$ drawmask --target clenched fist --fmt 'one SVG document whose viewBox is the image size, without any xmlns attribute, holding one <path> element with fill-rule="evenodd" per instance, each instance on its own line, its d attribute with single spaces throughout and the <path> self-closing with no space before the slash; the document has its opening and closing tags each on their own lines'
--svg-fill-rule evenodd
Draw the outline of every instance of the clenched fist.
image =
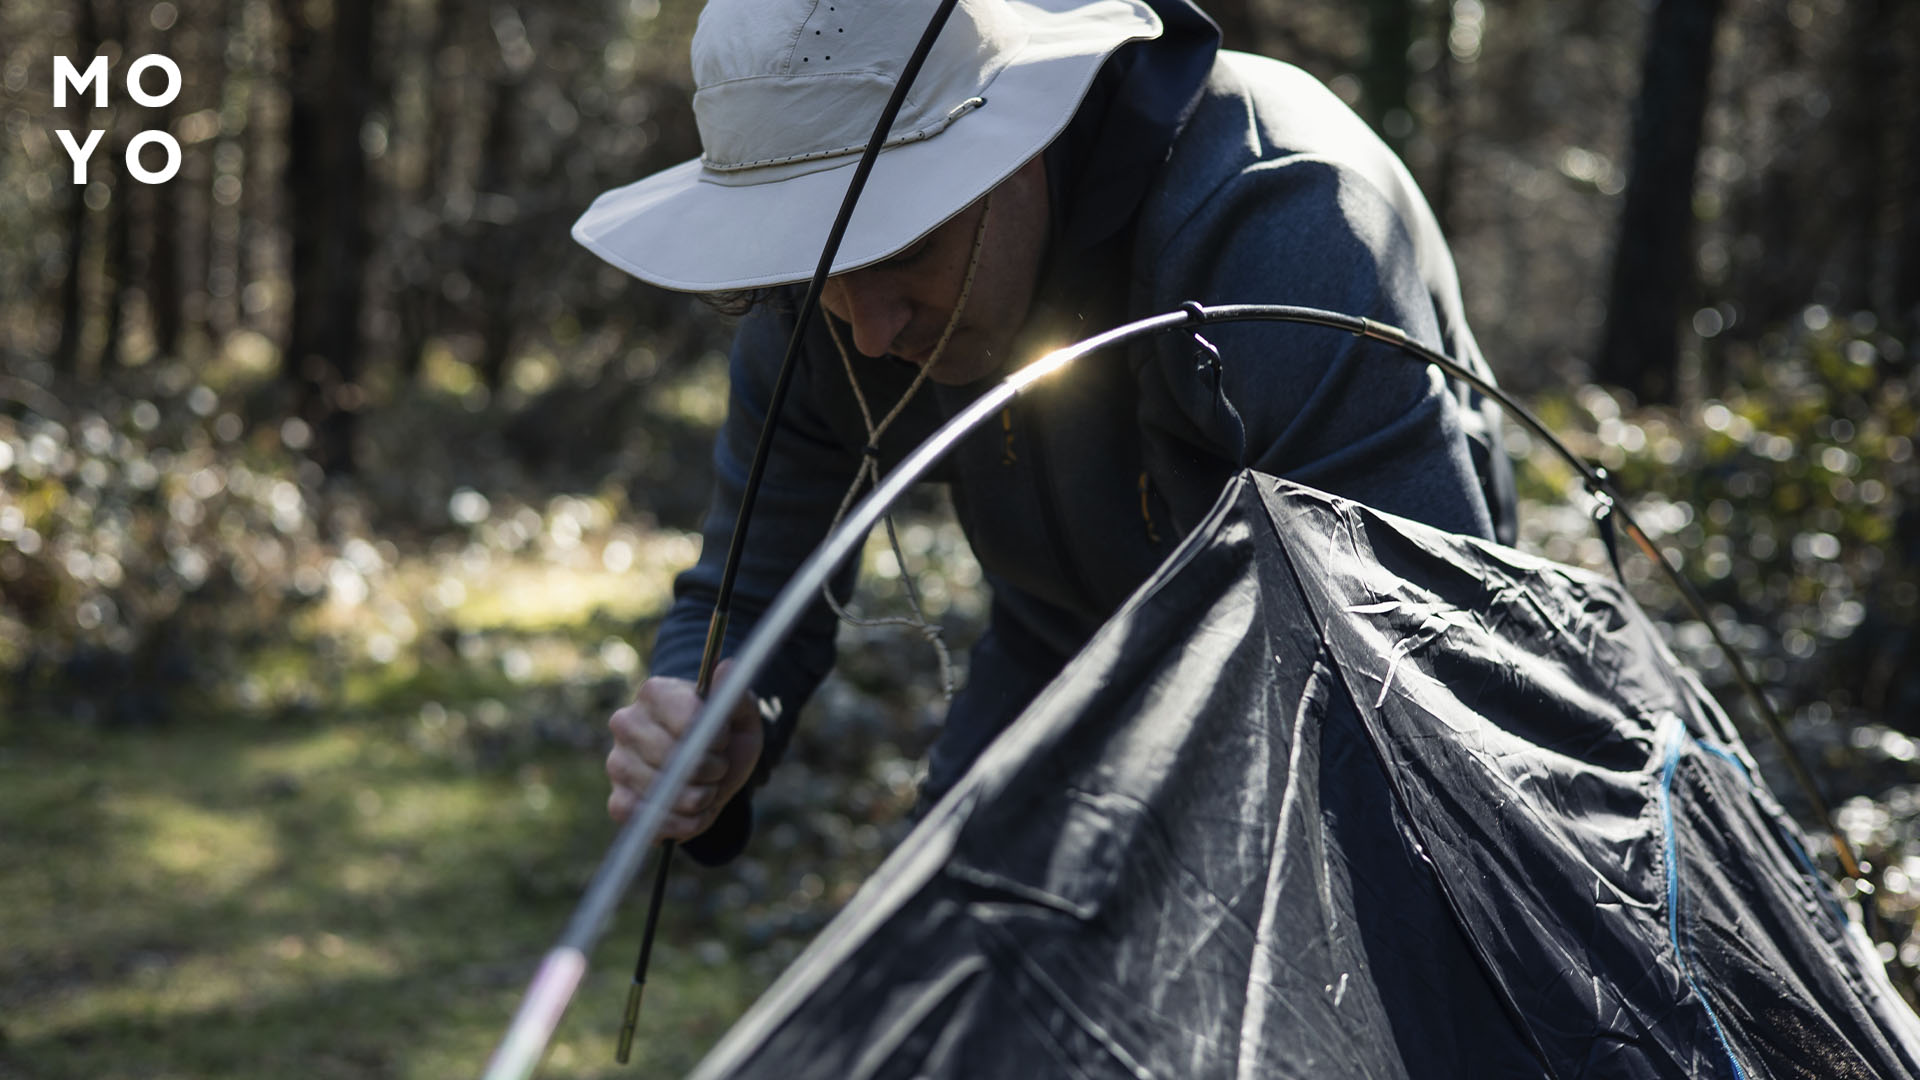
<svg viewBox="0 0 1920 1080">
<path fill-rule="evenodd" d="M 651 788 L 674 749 L 685 736 L 703 703 L 690 680 L 653 676 L 640 685 L 634 703 L 613 713 L 608 723 L 615 741 L 605 766 L 612 788 L 607 805 L 610 817 L 623 823 Z M 664 821 L 661 837 L 683 841 L 700 835 L 710 828 L 722 809 L 752 776 L 762 751 L 762 723 L 750 695 L 739 702 L 729 716 L 726 728 L 718 735 Z M 728 659 L 716 668 L 714 683 L 718 685 L 733 662 Z"/>
</svg>

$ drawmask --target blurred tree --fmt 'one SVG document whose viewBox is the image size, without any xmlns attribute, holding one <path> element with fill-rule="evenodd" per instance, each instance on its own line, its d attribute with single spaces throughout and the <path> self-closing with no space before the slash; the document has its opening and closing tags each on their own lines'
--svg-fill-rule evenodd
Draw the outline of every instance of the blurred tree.
<svg viewBox="0 0 1920 1080">
<path fill-rule="evenodd" d="M 62 185 L 68 193 L 65 216 L 66 258 L 59 292 L 60 330 L 59 343 L 54 358 L 58 371 L 76 373 L 81 362 L 82 337 L 84 329 L 85 290 L 84 285 L 88 248 L 88 187 L 69 183 Z M 76 69 L 83 71 L 102 47 L 101 29 L 91 0 L 80 0 L 77 5 L 73 56 Z M 77 145 L 84 145 L 92 128 L 93 94 L 68 92 L 69 130 Z M 89 182 L 95 182 L 95 171 L 89 167 Z M 95 162 L 101 159 L 96 147 Z"/>
<path fill-rule="evenodd" d="M 1911 44 L 1902 73 L 1902 81 L 1909 89 L 1899 100 L 1905 115 L 1902 121 L 1902 155 L 1893 174 L 1901 190 L 1897 203 L 1901 220 L 1900 230 L 1894 239 L 1898 260 L 1894 276 L 1895 310 L 1904 323 L 1901 329 L 1910 339 L 1920 335 L 1920 44 Z M 1906 39 L 1910 44 L 1920 40 L 1920 11 L 1910 7 L 1903 14 L 1909 28 Z"/>
<path fill-rule="evenodd" d="M 1890 170 L 1894 186 L 1893 204 L 1898 226 L 1890 238 L 1897 256 L 1893 273 L 1894 309 L 1905 324 L 1900 328 L 1910 339 L 1920 335 L 1920 5 L 1908 3 L 1896 8 L 1891 40 L 1897 42 L 1898 56 L 1895 85 L 1888 96 L 1898 149 Z M 1913 534 L 1920 537 L 1920 526 Z"/>
<path fill-rule="evenodd" d="M 1843 312 L 1870 310 L 1890 328 L 1909 336 L 1920 324 L 1920 115 L 1920 8 L 1897 0 L 1854 0 L 1829 19 L 1816 19 L 1804 4 L 1764 10 L 1741 27 L 1742 68 L 1766 73 L 1727 92 L 1731 145 L 1715 152 L 1734 167 L 1723 183 L 1725 221 L 1715 224 L 1706 264 L 1715 293 L 1738 314 L 1733 334 L 1749 343 L 1771 326 L 1793 321 L 1810 302 Z M 1715 194 L 1708 208 L 1721 209 Z"/>
<path fill-rule="evenodd" d="M 1396 151 L 1403 151 L 1412 129 L 1412 117 L 1408 102 L 1411 75 L 1407 57 L 1415 38 L 1415 5 L 1413 0 L 1368 0 L 1368 46 L 1362 76 L 1364 109 L 1367 119 Z"/>
<path fill-rule="evenodd" d="M 475 7 L 460 0 L 438 0 L 419 9 L 423 17 L 411 27 L 417 92 L 414 115 L 408 115 L 403 137 L 413 140 L 419 166 L 410 173 L 410 182 L 397 191 L 390 272 L 394 283 L 391 299 L 396 319 L 397 339 L 395 350 L 401 379 L 409 384 L 417 380 L 429 338 L 443 328 L 447 312 L 443 294 L 441 254 L 444 243 L 454 140 L 459 128 L 467 52 L 461 42 L 461 31 Z M 401 131 L 401 115 L 396 115 L 396 131 Z"/>
<path fill-rule="evenodd" d="M 169 48 L 176 51 L 185 76 L 177 110 L 183 117 L 183 140 L 197 151 L 184 155 L 176 191 L 170 200 L 181 221 L 183 235 L 181 276 L 184 284 L 182 323 L 196 340 L 217 341 L 214 325 L 217 302 L 232 295 L 232 284 L 214 274 L 225 247 L 215 209 L 214 191 L 225 123 L 223 106 L 229 89 L 231 29 L 228 16 L 228 0 L 167 0 L 179 5 L 178 24 L 167 38 Z"/>
<path fill-rule="evenodd" d="M 1260 36 L 1259 21 L 1255 12 L 1253 0 L 1210 0 L 1202 6 L 1221 27 L 1223 38 L 1223 48 L 1258 52 Z"/>
<path fill-rule="evenodd" d="M 486 124 L 476 185 L 476 218 L 467 249 L 467 276 L 474 284 L 483 341 L 479 367 L 481 379 L 495 395 L 504 385 L 516 324 L 515 298 L 517 278 L 522 271 L 520 209 L 516 196 L 516 163 L 521 155 L 519 115 L 524 84 L 536 56 L 519 9 L 505 2 L 494 9 L 490 22 L 495 46 L 487 94 Z"/>
<path fill-rule="evenodd" d="M 365 217 L 369 176 L 360 136 L 371 106 L 374 0 L 338 0 L 327 6 L 284 0 L 279 9 L 287 40 L 289 109 L 285 182 L 292 239 L 290 273 L 293 296 L 283 374 L 296 386 L 297 414 L 311 426 L 314 458 L 330 476 L 353 472 L 354 415 L 365 401 L 360 381 L 362 289 L 370 240 Z"/>
<path fill-rule="evenodd" d="M 215 29 L 210 38 L 209 49 L 218 56 L 218 76 L 212 83 L 209 104 L 216 118 L 203 188 L 208 300 L 202 317 L 211 341 L 218 342 L 237 329 L 240 279 L 235 268 L 240 227 L 236 219 L 240 192 L 237 187 L 244 162 L 242 138 L 245 133 L 249 86 L 244 71 L 246 44 L 238 0 L 208 0 L 213 4 Z"/>
<path fill-rule="evenodd" d="M 95 369 L 104 375 L 119 364 L 125 327 L 126 297 L 133 282 L 131 249 L 136 185 L 124 164 L 124 152 L 131 137 L 125 119 L 117 117 L 94 159 L 111 185 L 101 277 L 102 298 L 105 305 L 104 332 Z M 116 45 L 124 72 L 135 52 L 129 3 L 110 3 L 110 17 L 104 28 Z"/>
<path fill-rule="evenodd" d="M 1466 126 L 1460 112 L 1464 105 L 1455 61 L 1450 46 L 1454 21 L 1452 0 L 1442 0 L 1433 4 L 1431 35 L 1433 62 L 1431 72 L 1432 106 L 1426 118 L 1435 151 L 1435 158 L 1429 175 L 1421 181 L 1443 233 L 1451 234 L 1457 184 L 1460 172 L 1461 138 Z"/>
<path fill-rule="evenodd" d="M 1898 231 L 1884 228 L 1883 216 L 1892 208 L 1885 197 L 1893 147 L 1885 94 L 1897 84 L 1897 59 L 1891 34 L 1893 19 L 1892 0 L 1855 0 L 1845 52 L 1851 61 L 1843 79 L 1835 87 L 1841 100 L 1833 125 L 1842 145 L 1851 148 L 1852 167 L 1836 171 L 1832 178 L 1837 187 L 1828 191 L 1847 227 L 1839 237 L 1835 287 L 1826 299 L 1846 310 L 1872 310 L 1878 298 L 1886 309 L 1892 304 L 1884 289 L 1887 243 Z"/>
<path fill-rule="evenodd" d="M 1696 299 L 1693 243 L 1694 191 L 1721 0 L 1660 0 L 1654 12 L 1646 46 L 1641 93 L 1634 114 L 1631 172 L 1618 229 L 1603 338 L 1595 367 L 1596 378 L 1627 388 L 1644 401 L 1671 401 L 1676 388 L 1680 316 Z"/>
<path fill-rule="evenodd" d="M 272 309 L 268 279 L 278 269 L 274 256 L 280 252 L 280 206 L 288 185 L 280 181 L 285 159 L 284 129 L 287 100 L 282 79 L 284 37 L 277 32 L 273 10 L 265 0 L 243 0 L 245 82 L 248 89 L 238 210 L 235 271 L 241 323 L 252 331 L 269 332 Z"/>
<path fill-rule="evenodd" d="M 166 195 L 147 200 L 150 250 L 145 276 L 155 351 L 162 357 L 178 357 L 185 326 L 184 313 L 186 303 L 181 254 L 181 222 L 171 181 Z M 154 111 L 149 122 L 157 126 L 172 127 L 178 104 L 177 99 Z M 147 21 L 151 21 L 153 4 L 143 3 L 138 5 Z M 191 70 L 190 63 L 182 66 L 184 95 L 186 73 Z"/>
</svg>

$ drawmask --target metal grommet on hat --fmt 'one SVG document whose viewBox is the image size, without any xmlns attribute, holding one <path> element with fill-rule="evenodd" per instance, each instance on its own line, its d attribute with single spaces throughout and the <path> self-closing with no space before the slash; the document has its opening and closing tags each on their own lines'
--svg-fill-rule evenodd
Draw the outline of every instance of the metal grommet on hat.
<svg viewBox="0 0 1920 1080">
<path fill-rule="evenodd" d="M 687 291 L 740 290 L 792 283 L 810 278 L 824 236 L 871 130 L 933 5 L 927 0 L 715 0 L 703 11 L 693 40 L 694 106 L 703 156 L 601 195 L 573 227 L 573 237 L 605 260 L 652 284 Z M 895 120 L 833 267 L 837 274 L 893 256 L 988 192 L 1040 152 L 1065 128 L 1107 56 L 1126 42 L 1159 37 L 1163 24 L 1143 0 L 960 0 Z"/>
</svg>

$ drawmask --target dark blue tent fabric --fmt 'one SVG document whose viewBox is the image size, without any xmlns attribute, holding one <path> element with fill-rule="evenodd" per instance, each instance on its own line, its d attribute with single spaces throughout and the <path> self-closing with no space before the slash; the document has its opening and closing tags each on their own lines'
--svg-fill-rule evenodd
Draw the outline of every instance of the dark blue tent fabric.
<svg viewBox="0 0 1920 1080">
<path fill-rule="evenodd" d="M 1489 544 L 1445 534 L 1269 477 L 1243 474 L 1209 517 L 909 837 L 817 941 L 701 1065 L 699 1078 L 1083 1077 L 1087 1078 L 1920 1077 L 1920 1023 L 1896 996 L 1715 704 L 1664 648 L 1643 615 L 1614 583 Z"/>
</svg>

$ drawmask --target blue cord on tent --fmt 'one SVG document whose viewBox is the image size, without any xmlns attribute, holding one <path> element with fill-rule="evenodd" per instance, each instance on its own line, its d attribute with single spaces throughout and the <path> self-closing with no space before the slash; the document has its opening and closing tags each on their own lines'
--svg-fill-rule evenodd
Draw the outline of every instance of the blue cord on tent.
<svg viewBox="0 0 1920 1080">
<path fill-rule="evenodd" d="M 1682 748 L 1692 737 L 1676 719 L 1670 727 L 1670 739 L 1661 779 L 1660 796 L 1665 852 L 1669 938 L 1687 984 L 1699 998 L 1737 1080 L 1747 1080 L 1747 1075 L 1732 1051 L 1724 1029 L 1709 997 L 1694 978 L 1690 950 L 1681 944 L 1682 898 L 1679 877 L 1679 863 L 1672 809 L 1672 787 L 1676 774 Z"/>
</svg>

